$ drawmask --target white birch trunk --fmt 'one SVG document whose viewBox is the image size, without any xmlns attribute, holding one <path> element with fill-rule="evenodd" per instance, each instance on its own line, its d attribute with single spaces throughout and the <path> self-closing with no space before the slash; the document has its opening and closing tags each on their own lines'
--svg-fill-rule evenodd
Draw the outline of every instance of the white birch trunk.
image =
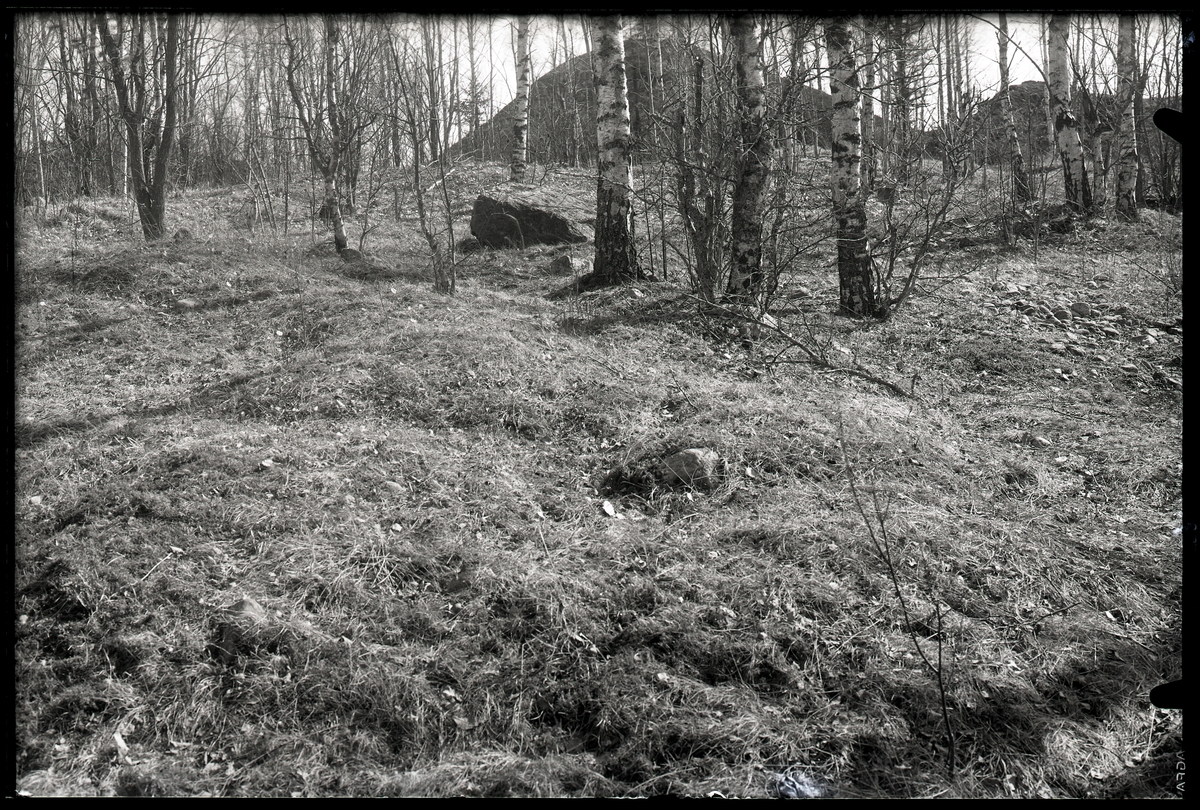
<svg viewBox="0 0 1200 810">
<path fill-rule="evenodd" d="M 765 88 L 763 71 L 761 27 L 753 15 L 738 15 L 731 23 L 731 34 L 734 39 L 742 163 L 732 202 L 732 269 L 726 292 L 731 298 L 748 304 L 755 302 L 762 285 L 762 237 L 764 205 L 770 168 L 771 134 L 766 124 Z"/>
<path fill-rule="evenodd" d="M 1118 23 L 1118 97 L 1120 101 L 1120 115 L 1117 138 L 1118 159 L 1116 183 L 1116 210 L 1121 217 L 1131 221 L 1139 219 L 1136 205 L 1136 183 L 1138 159 L 1134 110 L 1134 94 L 1137 88 L 1135 80 L 1134 20 L 1133 14 L 1121 14 Z"/>
<path fill-rule="evenodd" d="M 597 119 L 598 181 L 595 253 L 592 283 L 598 285 L 614 284 L 641 277 L 633 239 L 632 178 L 630 151 L 630 118 L 627 94 L 622 20 L 620 16 L 605 16 L 594 19 L 595 45 L 595 81 L 598 103 Z"/>
<path fill-rule="evenodd" d="M 864 22 L 865 85 L 862 89 L 862 179 L 865 194 L 869 194 L 873 190 L 876 175 L 875 138 L 874 131 L 876 79 L 876 58 L 874 21 L 869 19 Z"/>
<path fill-rule="evenodd" d="M 510 180 L 522 183 L 525 179 L 527 170 L 528 150 L 527 146 L 529 90 L 531 77 L 531 63 L 529 43 L 529 34 L 530 16 L 523 15 L 518 18 L 516 64 L 517 84 L 515 100 L 516 110 L 513 126 L 514 141 L 510 167 Z"/>
<path fill-rule="evenodd" d="M 1092 204 L 1078 123 L 1070 104 L 1069 64 L 1068 55 L 1069 15 L 1053 14 L 1049 23 L 1049 51 L 1048 76 L 1057 147 L 1064 171 L 1064 193 L 1067 205 L 1080 212 L 1087 212 Z"/>
<path fill-rule="evenodd" d="M 841 312 L 861 316 L 874 316 L 879 313 L 866 234 L 866 210 L 861 181 L 861 92 L 856 58 L 860 48 L 856 33 L 857 22 L 840 16 L 826 23 L 826 44 L 830 67 L 830 85 L 833 102 L 831 143 L 833 211 L 836 225 Z"/>
</svg>

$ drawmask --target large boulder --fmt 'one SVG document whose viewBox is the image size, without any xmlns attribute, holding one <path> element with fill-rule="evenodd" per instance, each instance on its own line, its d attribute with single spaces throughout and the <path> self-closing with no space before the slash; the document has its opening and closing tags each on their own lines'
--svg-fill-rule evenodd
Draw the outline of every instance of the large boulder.
<svg viewBox="0 0 1200 810">
<path fill-rule="evenodd" d="M 517 247 L 522 248 L 534 244 L 575 244 L 589 241 L 588 227 L 580 221 L 580 212 L 573 210 L 571 203 L 548 195 L 497 196 L 479 195 L 474 204 L 470 227 L 472 233 L 480 244 L 493 248 Z"/>
</svg>

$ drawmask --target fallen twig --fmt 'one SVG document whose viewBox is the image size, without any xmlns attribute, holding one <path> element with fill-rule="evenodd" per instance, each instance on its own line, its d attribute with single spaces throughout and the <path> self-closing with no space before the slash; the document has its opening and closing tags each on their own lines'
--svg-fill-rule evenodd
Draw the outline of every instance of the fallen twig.
<svg viewBox="0 0 1200 810">
<path fill-rule="evenodd" d="M 735 318 L 755 323 L 784 339 L 788 344 L 788 348 L 795 347 L 801 349 L 809 358 L 808 362 L 831 373 L 840 372 L 860 377 L 883 387 L 900 397 L 908 399 L 918 399 L 913 393 L 906 391 L 899 385 L 880 377 L 856 362 L 851 366 L 838 366 L 831 362 L 824 356 L 816 352 L 771 320 L 758 319 L 716 303 L 708 302 L 689 294 L 684 294 L 710 309 Z M 787 362 L 778 359 L 786 349 L 777 353 L 771 362 Z"/>
</svg>

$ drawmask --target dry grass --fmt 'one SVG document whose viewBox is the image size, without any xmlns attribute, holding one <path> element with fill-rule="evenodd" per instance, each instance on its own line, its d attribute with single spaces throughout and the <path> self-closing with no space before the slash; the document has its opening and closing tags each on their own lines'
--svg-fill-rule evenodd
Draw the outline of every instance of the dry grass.
<svg viewBox="0 0 1200 810">
<path fill-rule="evenodd" d="M 1168 796 L 1181 741 L 1178 716 L 1149 709 L 1148 688 L 1180 673 L 1179 550 L 1181 395 L 1152 371 L 1179 376 L 1180 338 L 1134 344 L 1143 320 L 1172 321 L 1180 304 L 1144 266 L 1160 267 L 1180 220 L 1151 213 L 1148 223 L 1077 233 L 1028 251 L 978 257 L 985 270 L 915 302 L 889 323 L 865 327 L 822 315 L 829 280 L 794 279 L 818 291 L 811 310 L 782 319 L 797 334 L 805 318 L 868 366 L 917 394 L 902 401 L 862 379 L 783 361 L 770 337 L 753 350 L 694 316 L 694 303 L 671 283 L 547 299 L 568 280 L 549 274 L 550 250 L 483 252 L 464 258 L 456 298 L 437 296 L 411 227 L 383 222 L 365 247 L 393 276 L 355 280 L 305 232 L 226 235 L 208 223 L 239 216 L 237 198 L 191 194 L 178 205 L 196 240 L 143 246 L 107 217 L 77 215 L 20 235 L 18 244 L 16 640 L 18 788 L 35 795 L 516 796 L 775 795 L 782 774 L 806 774 L 834 796 Z M 1026 284 L 1029 299 L 1081 298 L 1130 308 L 1114 339 L 1092 336 L 1082 357 L 1057 347 L 1063 329 L 1021 319 L 988 284 Z M 945 663 L 958 769 L 951 781 L 936 681 L 917 656 L 885 565 L 872 546 L 848 485 L 843 453 L 887 512 L 889 548 L 919 644 Z M 726 461 L 720 485 L 706 492 L 665 486 L 655 466 L 669 452 L 712 446 Z M 263 620 L 222 653 L 230 606 L 247 596 L 264 608 Z M 461 178 L 455 216 L 469 216 L 469 193 L 495 177 Z"/>
</svg>

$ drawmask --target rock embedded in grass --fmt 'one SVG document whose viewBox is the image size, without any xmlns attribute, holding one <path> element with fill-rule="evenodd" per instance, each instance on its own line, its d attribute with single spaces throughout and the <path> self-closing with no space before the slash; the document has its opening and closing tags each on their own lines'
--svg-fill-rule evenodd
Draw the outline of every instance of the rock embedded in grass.
<svg viewBox="0 0 1200 810">
<path fill-rule="evenodd" d="M 683 484 L 705 489 L 713 488 L 717 483 L 721 458 L 717 452 L 709 448 L 693 448 L 680 451 L 663 460 L 663 481 L 669 485 Z"/>
</svg>

